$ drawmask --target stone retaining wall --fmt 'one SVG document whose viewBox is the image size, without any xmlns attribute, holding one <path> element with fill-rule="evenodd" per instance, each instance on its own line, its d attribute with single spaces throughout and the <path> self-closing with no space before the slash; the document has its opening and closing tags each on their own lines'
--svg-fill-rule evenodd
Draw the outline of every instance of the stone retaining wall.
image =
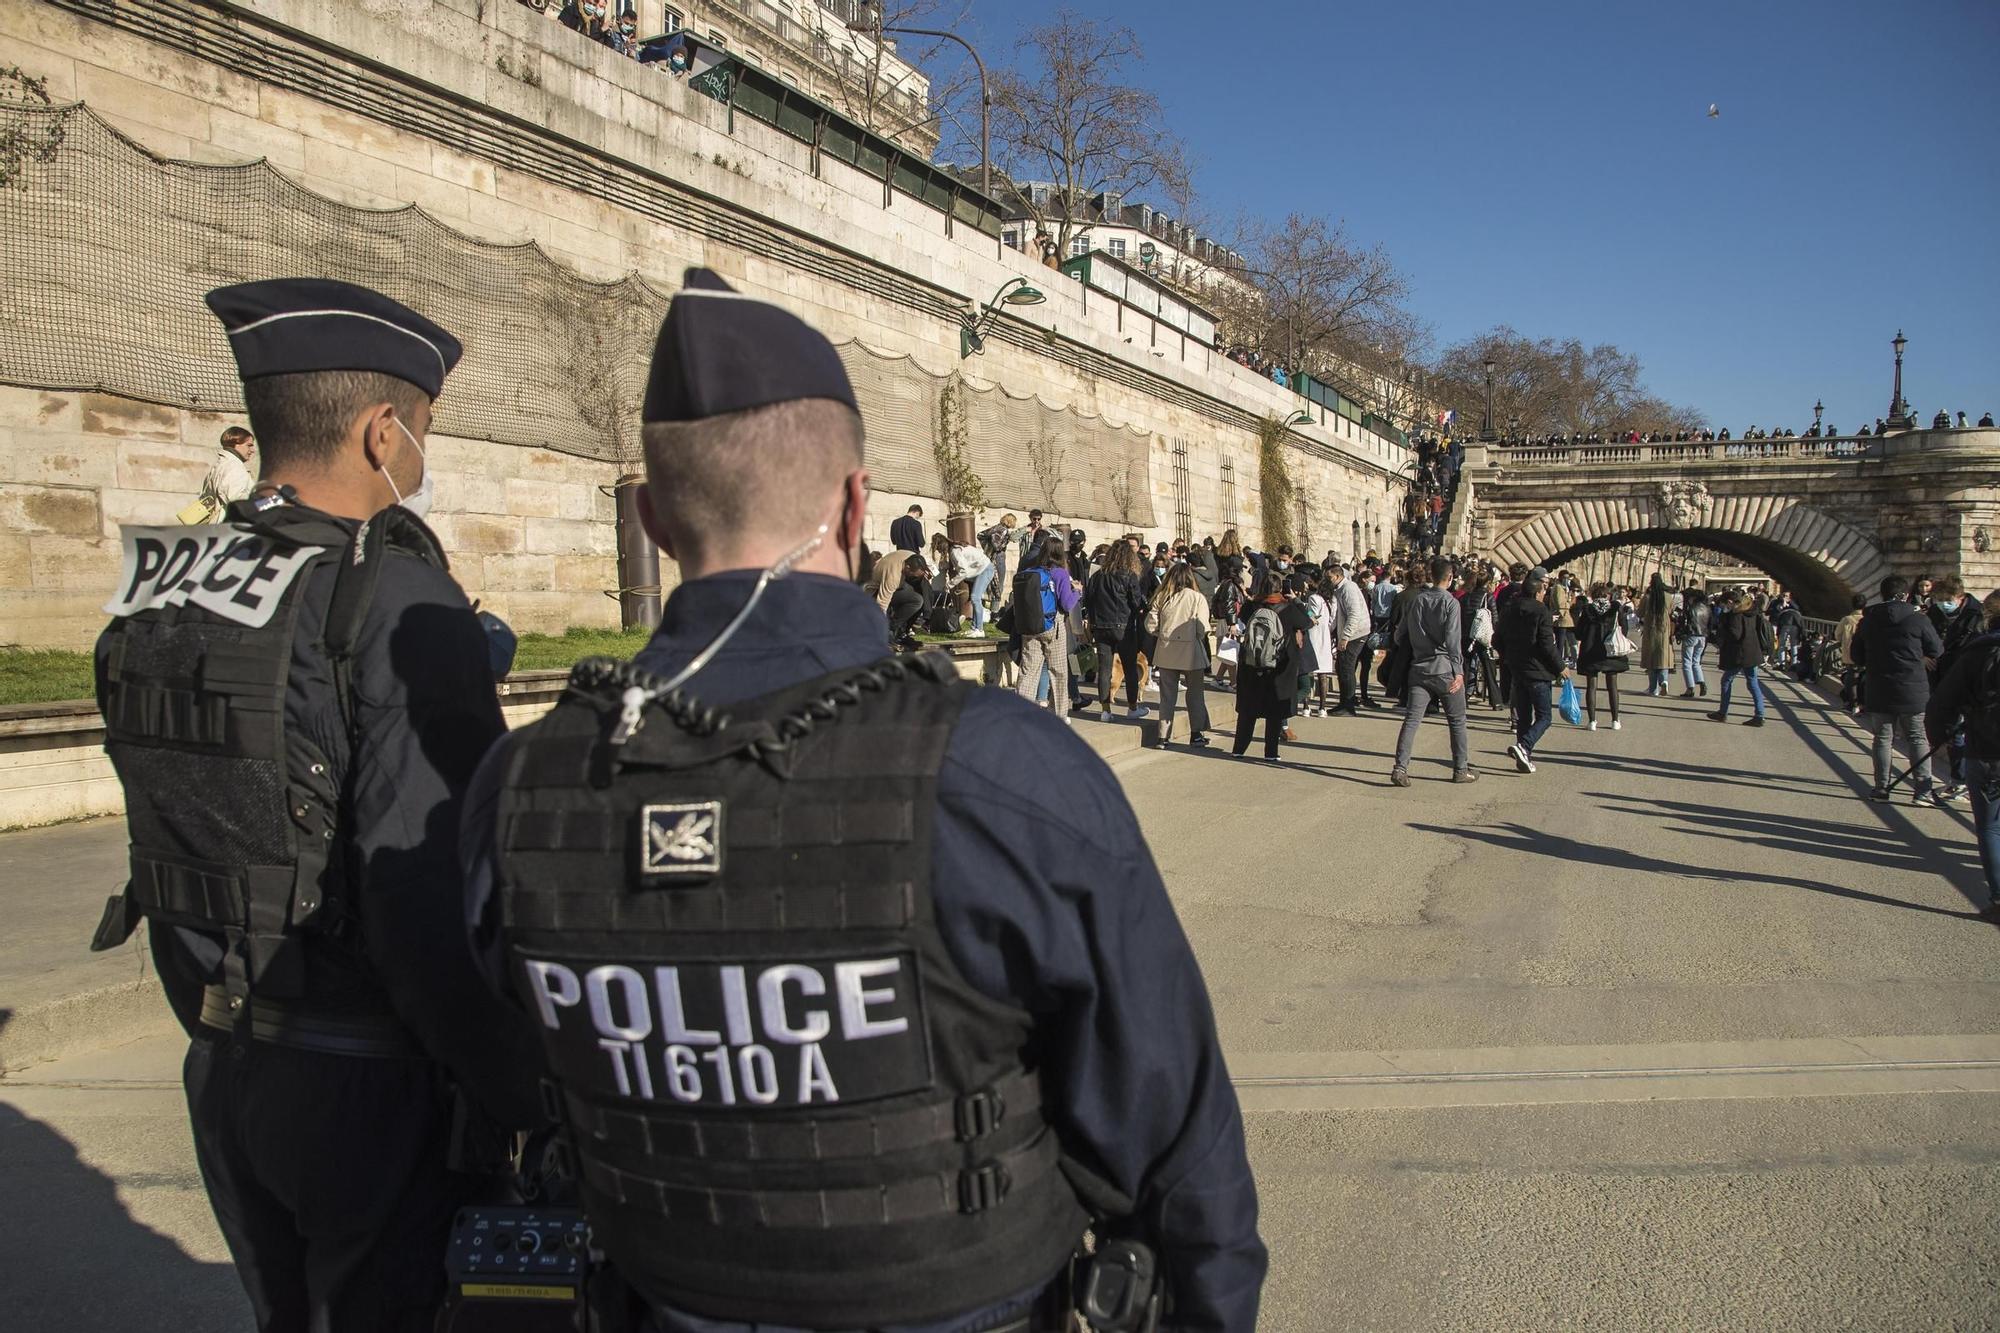
<svg viewBox="0 0 2000 1333">
<path fill-rule="evenodd" d="M 265 158 L 300 185 L 359 207 L 419 206 L 467 235 L 498 242 L 534 239 L 561 262 L 597 280 L 634 271 L 671 288 L 687 264 L 705 264 L 825 329 L 941 373 L 959 366 L 958 313 L 1021 271 L 1022 256 L 829 158 L 815 164 L 807 148 L 512 4 L 470 0 L 262 0 L 249 4 L 146 0 L 109 9 L 72 0 L 0 0 L 0 45 L 59 100 L 80 99 L 154 153 L 209 162 Z M 4 389 L 0 407 L 0 643 L 85 646 L 100 625 L 96 610 L 115 574 L 117 524 L 164 521 L 193 496 L 226 418 L 82 393 Z M 1303 400 L 1193 343 L 1161 349 L 1124 342 L 1106 302 L 1084 303 L 1069 280 L 1039 270 L 1046 305 L 1005 309 L 980 356 L 962 364 L 966 377 L 1148 432 L 1156 537 L 1238 528 L 1261 536 L 1255 422 L 1288 414 Z M 439 476 L 434 522 L 469 593 L 525 630 L 615 624 L 615 525 L 608 488 L 620 469 L 535 448 L 438 438 L 430 454 Z M 1298 428 L 1288 457 L 1315 547 L 1377 546 L 1393 539 L 1407 450 L 1338 419 Z M 877 496 L 869 535 L 879 544 L 908 497 Z M 1186 486 L 1175 488 L 1175 449 L 1185 451 Z"/>
</svg>

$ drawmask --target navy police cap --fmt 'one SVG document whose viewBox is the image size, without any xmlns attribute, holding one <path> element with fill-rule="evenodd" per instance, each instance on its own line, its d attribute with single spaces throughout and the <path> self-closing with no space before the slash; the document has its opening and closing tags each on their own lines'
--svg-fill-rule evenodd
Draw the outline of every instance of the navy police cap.
<svg viewBox="0 0 2000 1333">
<path fill-rule="evenodd" d="M 848 374 L 831 342 L 796 316 L 773 304 L 736 292 L 711 270 L 696 268 L 687 270 L 684 289 L 673 299 L 657 339 L 642 409 L 644 423 L 692 421 L 799 399 L 832 399 L 859 411 Z"/>
<path fill-rule="evenodd" d="M 413 384 L 435 400 L 446 376 L 461 358 L 462 346 L 450 333 L 403 304 L 366 287 L 331 279 L 286 278 L 231 285 L 208 292 L 205 302 L 224 325 L 242 380 L 282 374 L 324 371 L 368 371 L 389 375 Z"/>
</svg>

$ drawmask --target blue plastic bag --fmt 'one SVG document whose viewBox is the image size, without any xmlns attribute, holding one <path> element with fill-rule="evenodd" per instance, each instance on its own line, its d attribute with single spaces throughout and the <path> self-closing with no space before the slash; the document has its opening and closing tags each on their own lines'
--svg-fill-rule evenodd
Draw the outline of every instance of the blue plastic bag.
<svg viewBox="0 0 2000 1333">
<path fill-rule="evenodd" d="M 1573 679 L 1565 678 L 1562 683 L 1558 707 L 1561 716 L 1568 722 L 1574 725 L 1580 725 L 1582 720 L 1582 708 L 1579 694 Z"/>
</svg>

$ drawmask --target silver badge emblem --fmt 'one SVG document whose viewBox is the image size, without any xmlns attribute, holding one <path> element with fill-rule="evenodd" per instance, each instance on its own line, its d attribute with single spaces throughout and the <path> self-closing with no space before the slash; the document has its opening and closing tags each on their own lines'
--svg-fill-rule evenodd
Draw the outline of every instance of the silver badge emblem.
<svg viewBox="0 0 2000 1333">
<path fill-rule="evenodd" d="M 641 826 L 641 866 L 643 875 L 715 875 L 722 867 L 722 804 L 719 800 L 693 803 L 654 804 L 643 807 Z"/>
</svg>

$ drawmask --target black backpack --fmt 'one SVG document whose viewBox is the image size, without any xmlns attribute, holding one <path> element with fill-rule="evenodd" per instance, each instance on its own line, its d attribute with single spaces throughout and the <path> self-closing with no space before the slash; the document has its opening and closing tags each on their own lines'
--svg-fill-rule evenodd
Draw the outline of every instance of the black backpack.
<svg viewBox="0 0 2000 1333">
<path fill-rule="evenodd" d="M 1017 571 L 1012 580 L 1012 612 L 1010 633 L 1023 637 L 1034 637 L 1048 632 L 1052 627 L 1052 618 L 1048 609 L 1045 590 L 1045 572 L 1037 566 Z"/>
<path fill-rule="evenodd" d="M 1963 710 L 1967 732 L 1981 752 L 1988 754 L 2000 752 L 2000 644 L 1985 646 L 1984 658 L 1969 669 L 1975 674 L 1967 692 Z"/>
</svg>

